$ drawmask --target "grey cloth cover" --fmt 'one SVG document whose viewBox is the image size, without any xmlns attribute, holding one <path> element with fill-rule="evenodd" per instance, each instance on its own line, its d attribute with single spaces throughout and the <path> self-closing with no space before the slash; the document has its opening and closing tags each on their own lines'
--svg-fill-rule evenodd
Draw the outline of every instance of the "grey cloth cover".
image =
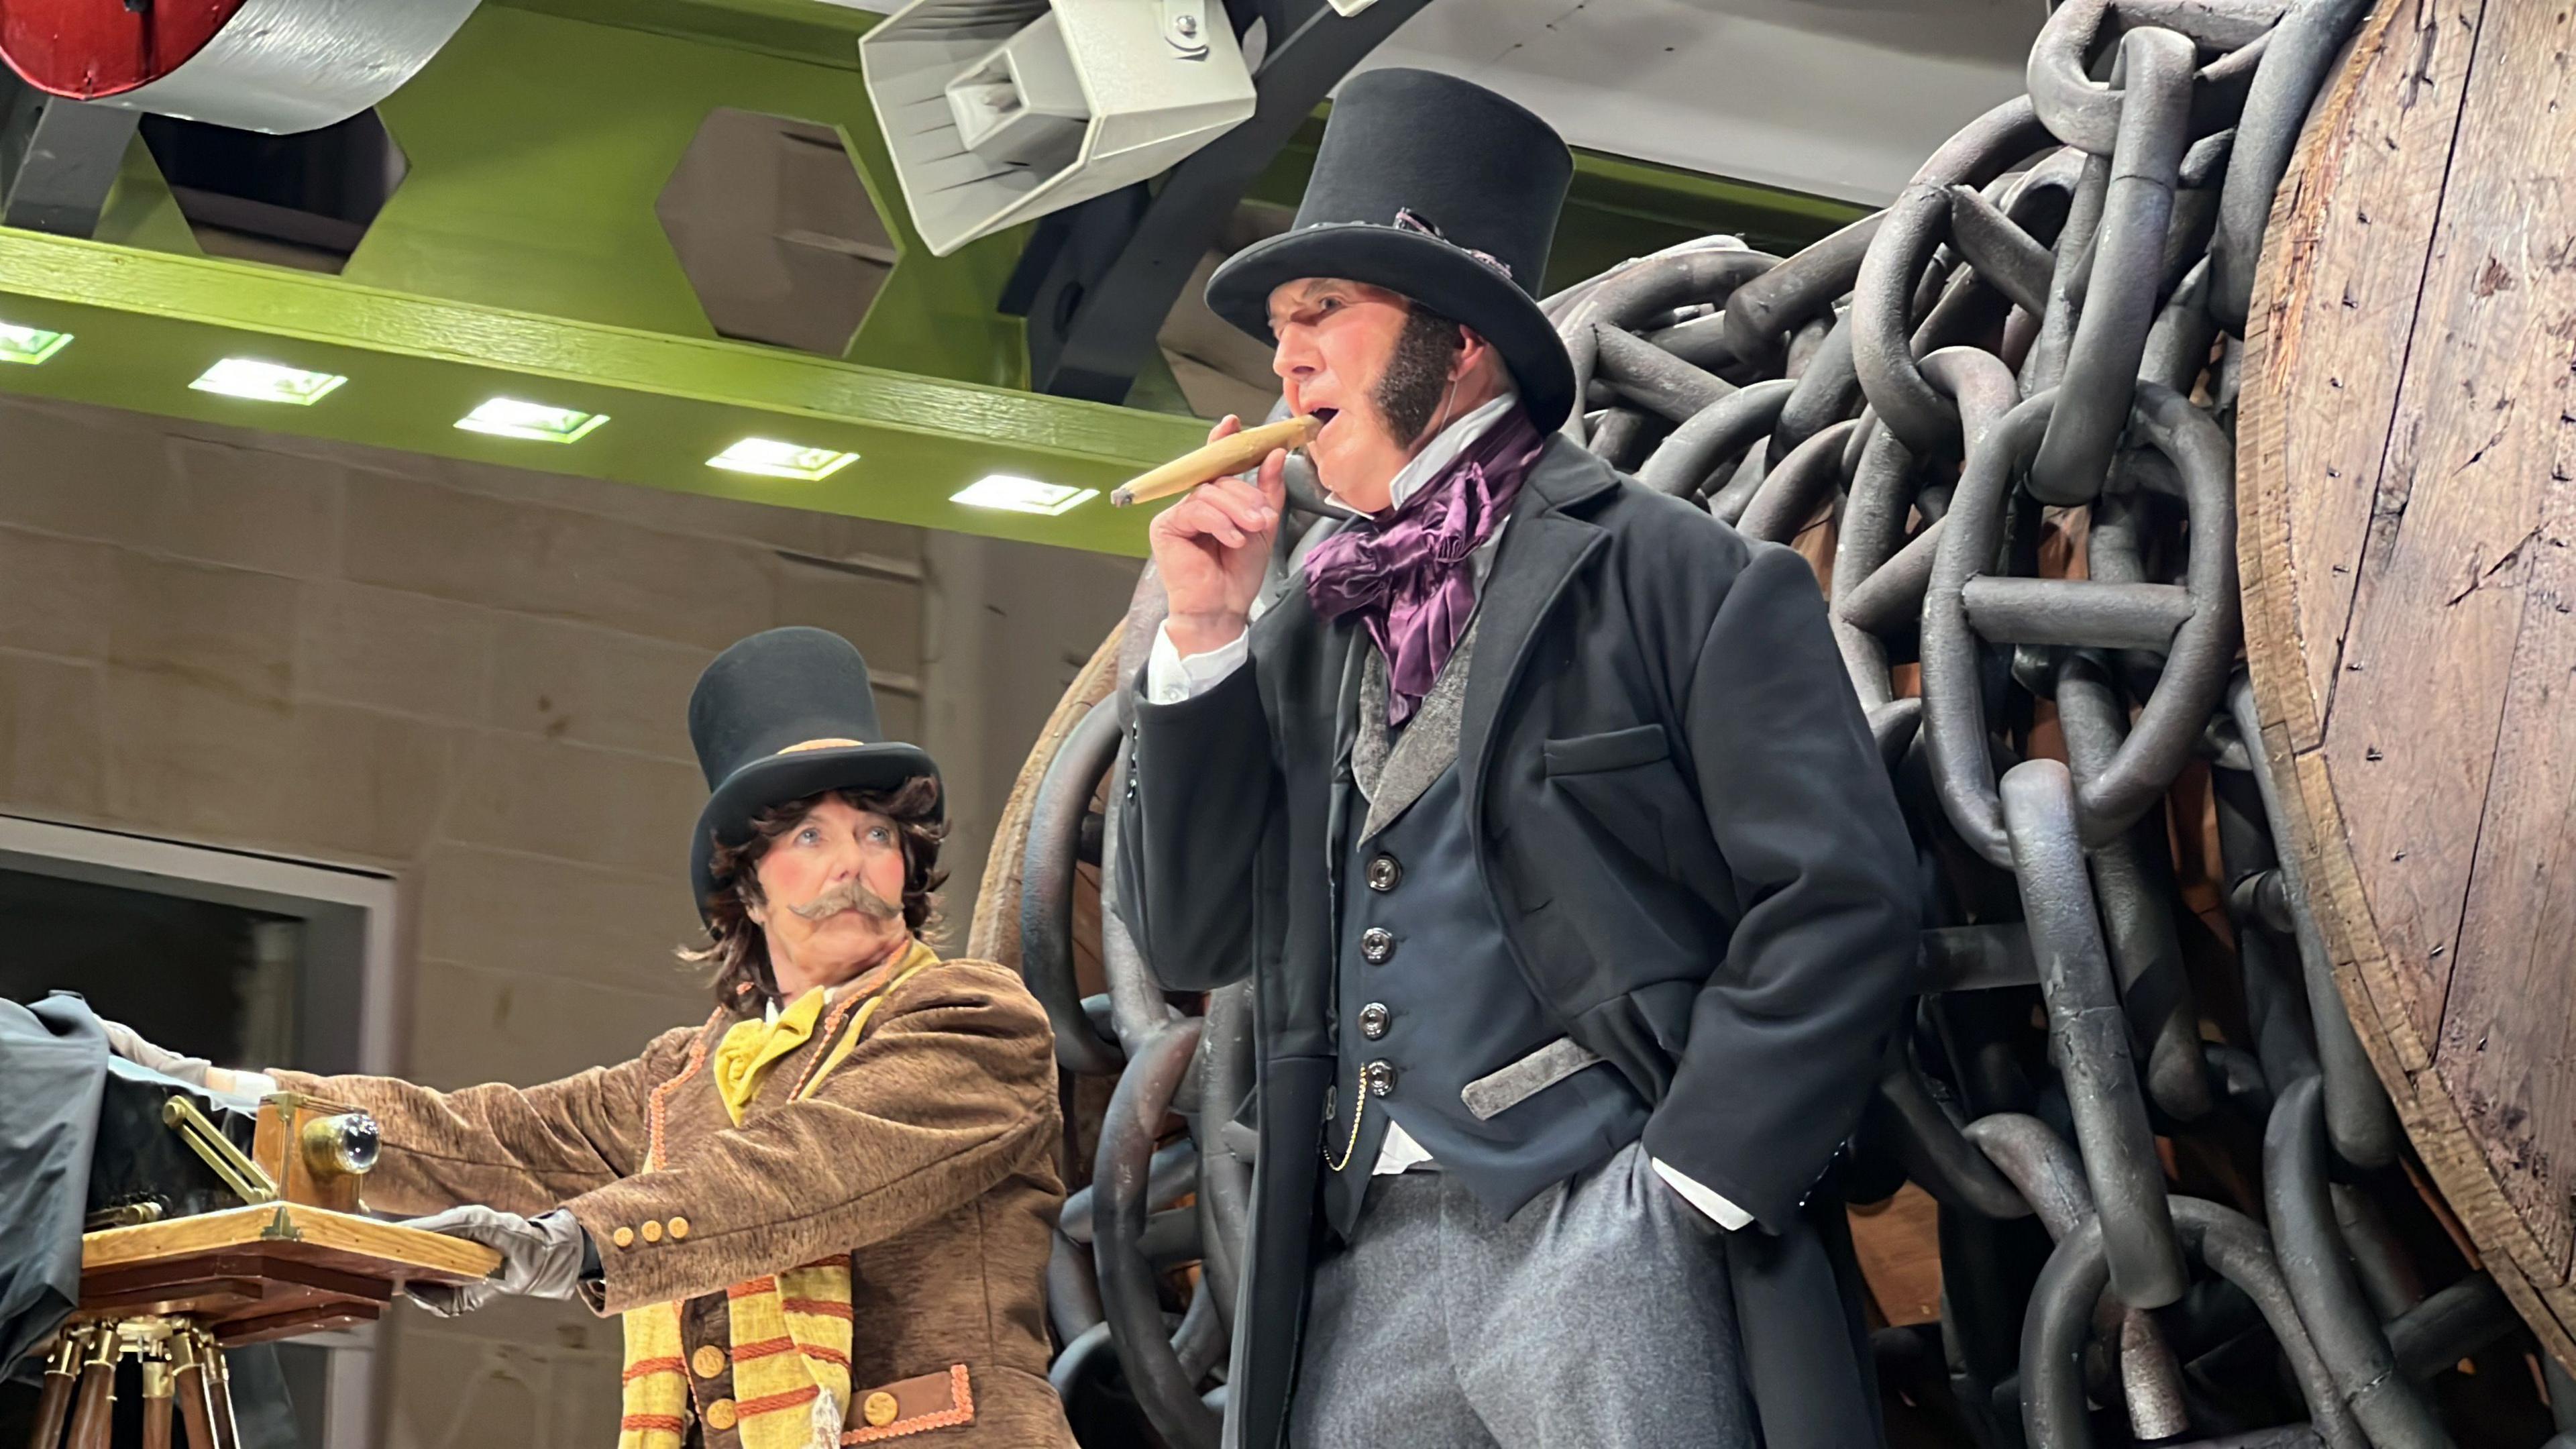
<svg viewBox="0 0 2576 1449">
<path fill-rule="evenodd" d="M 77 1303 L 81 1268 L 81 1235 L 108 1053 L 105 1031 L 79 996 L 58 992 L 31 1006 L 0 999 L 0 1145 L 0 1365 L 14 1365 L 52 1335 Z"/>
<path fill-rule="evenodd" d="M 154 1077 L 178 1092 L 185 1084 L 111 1058 L 106 1031 L 83 997 L 58 990 L 31 1006 L 0 999 L 0 1139 L 0 1373 L 25 1378 L 40 1362 L 29 1357 L 55 1333 L 78 1301 L 82 1234 L 108 1076 Z M 228 1351 L 227 1362 L 241 1449 L 300 1449 L 301 1441 L 275 1345 L 256 1343 Z"/>
</svg>

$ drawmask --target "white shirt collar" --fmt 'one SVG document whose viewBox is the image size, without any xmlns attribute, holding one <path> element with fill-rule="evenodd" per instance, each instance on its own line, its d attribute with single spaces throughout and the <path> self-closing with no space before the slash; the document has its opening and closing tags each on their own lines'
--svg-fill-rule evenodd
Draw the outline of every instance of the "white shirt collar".
<svg viewBox="0 0 2576 1449">
<path fill-rule="evenodd" d="M 1390 511 L 1401 508 L 1422 486 L 1450 465 L 1456 457 L 1504 417 L 1519 401 L 1517 394 L 1508 391 L 1455 420 L 1433 437 L 1390 483 Z"/>
</svg>

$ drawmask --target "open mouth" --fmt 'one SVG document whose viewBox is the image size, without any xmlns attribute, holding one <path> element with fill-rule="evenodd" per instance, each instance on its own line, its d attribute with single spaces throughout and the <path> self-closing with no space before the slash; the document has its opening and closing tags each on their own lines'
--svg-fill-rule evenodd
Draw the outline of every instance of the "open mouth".
<svg viewBox="0 0 2576 1449">
<path fill-rule="evenodd" d="M 1339 409 L 1331 407 L 1316 407 L 1308 414 L 1319 421 L 1319 431 L 1330 426 L 1339 413 Z"/>
</svg>

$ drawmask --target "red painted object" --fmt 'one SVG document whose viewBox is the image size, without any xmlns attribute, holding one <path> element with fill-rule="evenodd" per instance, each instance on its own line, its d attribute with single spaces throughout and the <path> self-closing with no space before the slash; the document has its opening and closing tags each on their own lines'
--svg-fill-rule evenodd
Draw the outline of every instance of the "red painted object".
<svg viewBox="0 0 2576 1449">
<path fill-rule="evenodd" d="M 128 8 L 136 0 L 0 0 L 0 55 L 30 84 L 47 93 L 87 100 L 124 93 L 166 75 L 198 54 L 248 0 L 140 0 L 140 8 Z"/>
</svg>

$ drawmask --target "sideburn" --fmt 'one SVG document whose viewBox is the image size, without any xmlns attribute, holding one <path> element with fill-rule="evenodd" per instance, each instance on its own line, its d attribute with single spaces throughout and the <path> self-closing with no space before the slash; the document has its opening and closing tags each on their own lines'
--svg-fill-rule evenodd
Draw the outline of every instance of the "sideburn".
<svg viewBox="0 0 2576 1449">
<path fill-rule="evenodd" d="M 1408 448 L 1420 444 L 1451 390 L 1453 369 L 1465 343 L 1459 324 L 1427 308 L 1413 306 L 1397 338 L 1385 369 L 1371 397 L 1389 436 Z"/>
</svg>

